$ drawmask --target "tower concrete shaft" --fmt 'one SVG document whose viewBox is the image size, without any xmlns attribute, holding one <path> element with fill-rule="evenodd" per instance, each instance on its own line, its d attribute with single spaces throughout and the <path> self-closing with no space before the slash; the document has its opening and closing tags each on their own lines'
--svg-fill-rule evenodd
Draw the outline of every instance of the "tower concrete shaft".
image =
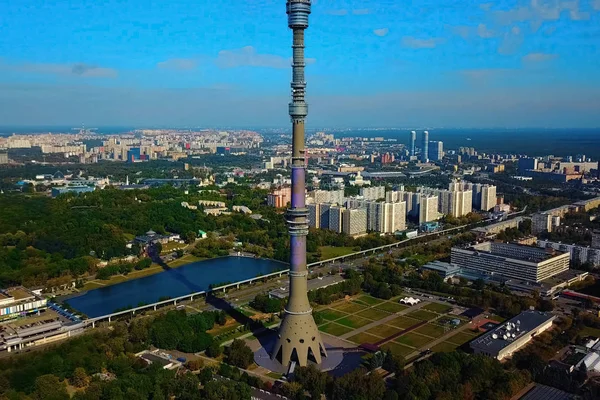
<svg viewBox="0 0 600 400">
<path fill-rule="evenodd" d="M 285 315 L 281 324 L 277 341 L 272 354 L 273 359 L 278 358 L 285 367 L 293 360 L 303 367 L 311 360 L 320 365 L 322 356 L 326 356 L 325 348 L 312 315 L 312 311 L 307 294 L 306 236 L 308 235 L 308 210 L 305 203 L 305 133 L 304 122 L 309 110 L 305 100 L 306 83 L 304 73 L 305 64 L 304 51 L 304 31 L 308 26 L 308 17 L 311 11 L 311 0 L 287 0 L 288 25 L 293 31 L 292 93 L 292 101 L 289 105 L 289 112 L 292 123 L 293 142 L 292 147 L 292 194 L 291 205 L 286 214 L 290 237 L 290 288 L 289 299 L 285 309 Z"/>
</svg>

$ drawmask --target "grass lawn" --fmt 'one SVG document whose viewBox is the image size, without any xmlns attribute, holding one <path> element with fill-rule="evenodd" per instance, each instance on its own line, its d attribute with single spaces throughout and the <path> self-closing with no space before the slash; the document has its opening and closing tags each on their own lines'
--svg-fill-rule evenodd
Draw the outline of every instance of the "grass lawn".
<svg viewBox="0 0 600 400">
<path fill-rule="evenodd" d="M 428 343 L 429 343 L 434 339 L 412 332 L 407 333 L 407 334 L 400 337 L 395 340 L 395 342 L 405 345 L 417 348 L 422 348 Z"/>
<path fill-rule="evenodd" d="M 498 322 L 500 323 L 505 321 L 506 319 L 502 317 L 495 315 L 490 315 L 487 319 Z"/>
<path fill-rule="evenodd" d="M 434 352 L 450 352 L 456 349 L 457 346 L 455 344 L 448 342 L 443 342 L 436 345 L 432 348 L 430 349 Z"/>
<path fill-rule="evenodd" d="M 344 312 L 336 310 L 330 309 L 325 309 L 323 310 L 318 312 L 318 314 L 322 316 L 325 320 L 332 321 L 347 316 L 348 314 Z"/>
<path fill-rule="evenodd" d="M 82 289 L 79 290 L 84 291 L 86 291 L 95 289 L 106 286 L 107 285 L 101 284 L 103 283 L 92 281 L 90 281 L 85 283 Z"/>
<path fill-rule="evenodd" d="M 365 309 L 367 307 L 356 303 L 348 302 L 342 302 L 342 303 L 332 306 L 331 308 L 336 310 L 345 312 L 350 313 L 355 313 Z"/>
<path fill-rule="evenodd" d="M 453 308 L 444 304 L 436 303 L 430 303 L 423 307 L 424 310 L 427 310 L 443 314 L 447 313 L 448 311 L 452 309 Z"/>
<path fill-rule="evenodd" d="M 390 325 L 400 328 L 405 329 L 410 327 L 420 322 L 421 321 L 405 316 L 400 316 L 386 323 Z"/>
<path fill-rule="evenodd" d="M 477 336 L 470 333 L 465 333 L 465 331 L 456 334 L 450 337 L 447 341 L 456 344 L 460 346 L 461 345 L 474 339 Z"/>
<path fill-rule="evenodd" d="M 412 353 L 416 350 L 394 342 L 390 342 L 382 346 L 383 350 L 387 350 L 389 349 L 393 354 L 398 355 L 403 357 L 407 357 L 407 356 Z"/>
<path fill-rule="evenodd" d="M 376 308 L 371 308 L 366 310 L 365 310 L 358 313 L 359 316 L 371 319 L 372 320 L 379 320 L 386 317 L 390 316 L 391 314 L 387 312 L 375 309 Z"/>
<path fill-rule="evenodd" d="M 350 315 L 352 316 L 345 317 L 336 321 L 339 324 L 341 324 L 354 329 L 359 328 L 368 324 L 372 322 L 373 321 L 363 318 L 359 317 L 355 315 Z"/>
<path fill-rule="evenodd" d="M 174 268 L 191 263 L 204 260 L 203 258 L 199 258 L 189 254 L 184 255 L 184 256 L 169 263 L 167 264 L 171 267 Z"/>
<path fill-rule="evenodd" d="M 282 378 L 282 374 L 277 373 L 273 372 L 270 372 L 266 375 L 274 379 L 280 379 Z"/>
<path fill-rule="evenodd" d="M 584 327 L 580 334 L 580 337 L 592 336 L 596 337 L 600 337 L 600 329 L 593 328 L 589 327 Z"/>
<path fill-rule="evenodd" d="M 349 338 L 348 340 L 349 340 L 357 344 L 370 343 L 372 344 L 377 342 L 382 339 L 378 337 L 363 332 Z"/>
<path fill-rule="evenodd" d="M 416 319 L 429 321 L 434 319 L 439 316 L 438 315 L 438 314 L 423 310 L 418 310 L 412 312 L 408 314 L 407 315 Z"/>
<path fill-rule="evenodd" d="M 356 252 L 350 247 L 342 247 L 324 246 L 320 246 L 319 249 L 321 253 L 321 260 L 327 260 L 333 258 L 350 254 Z"/>
<path fill-rule="evenodd" d="M 339 336 L 349 332 L 353 330 L 352 328 L 349 328 L 345 326 L 340 325 L 336 323 L 329 323 L 319 327 L 319 330 L 325 332 L 334 336 Z"/>
<path fill-rule="evenodd" d="M 420 327 L 415 330 L 415 332 L 428 336 L 435 338 L 442 336 L 445 332 L 444 328 L 438 325 L 428 324 L 425 325 Z"/>
<path fill-rule="evenodd" d="M 357 300 L 368 305 L 375 305 L 384 302 L 384 300 L 378 299 L 374 297 L 367 295 L 363 295 L 359 297 L 358 296 Z"/>
<path fill-rule="evenodd" d="M 379 336 L 382 338 L 386 338 L 395 334 L 401 331 L 402 329 L 395 327 L 387 325 L 378 325 L 367 330 L 368 333 Z"/>
<path fill-rule="evenodd" d="M 393 313 L 395 313 L 404 310 L 409 307 L 397 303 L 389 302 L 385 302 L 375 306 L 375 308 Z"/>
</svg>

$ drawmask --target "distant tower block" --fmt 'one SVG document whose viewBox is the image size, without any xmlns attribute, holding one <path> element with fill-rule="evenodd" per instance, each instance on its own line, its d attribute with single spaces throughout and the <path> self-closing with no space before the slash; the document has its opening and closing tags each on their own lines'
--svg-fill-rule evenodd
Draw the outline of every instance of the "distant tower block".
<svg viewBox="0 0 600 400">
<path fill-rule="evenodd" d="M 416 131 L 411 131 L 409 139 L 409 156 L 411 157 L 416 155 Z"/>
<path fill-rule="evenodd" d="M 423 135 L 422 149 L 421 158 L 421 162 L 426 163 L 430 160 L 428 159 L 429 147 L 429 132 L 424 130 Z"/>
<path fill-rule="evenodd" d="M 307 294 L 306 237 L 308 233 L 308 210 L 305 203 L 305 138 L 304 120 L 308 113 L 308 108 L 305 99 L 306 84 L 304 74 L 305 61 L 304 56 L 304 31 L 308 26 L 308 17 L 311 11 L 311 0 L 287 0 L 288 27 L 293 30 L 292 97 L 292 101 L 289 105 L 289 112 L 293 126 L 292 171 L 292 193 L 291 206 L 286 215 L 290 237 L 290 293 L 289 300 L 285 308 L 285 315 L 280 327 L 279 334 L 271 357 L 280 361 L 284 366 L 288 366 L 293 360 L 301 366 L 306 366 L 309 360 L 321 365 L 322 356 L 326 356 L 326 350 L 312 315 L 312 311 Z"/>
</svg>

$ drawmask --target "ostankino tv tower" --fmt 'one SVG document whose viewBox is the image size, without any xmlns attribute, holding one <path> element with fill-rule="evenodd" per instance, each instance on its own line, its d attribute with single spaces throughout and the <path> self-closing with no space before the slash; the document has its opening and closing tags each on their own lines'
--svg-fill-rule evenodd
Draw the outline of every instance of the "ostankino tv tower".
<svg viewBox="0 0 600 400">
<path fill-rule="evenodd" d="M 308 211 L 305 204 L 305 118 L 308 113 L 308 107 L 305 101 L 306 84 L 304 70 L 305 66 L 304 49 L 304 30 L 308 28 L 308 18 L 311 11 L 311 0 L 287 0 L 288 27 L 293 30 L 292 101 L 289 105 L 289 113 L 292 121 L 293 133 L 292 164 L 292 195 L 291 206 L 287 211 L 286 218 L 288 223 L 290 238 L 290 295 L 285 310 L 285 315 L 280 327 L 278 338 L 272 354 L 273 359 L 277 358 L 284 366 L 288 366 L 290 362 L 295 361 L 301 366 L 306 366 L 309 359 L 320 365 L 322 356 L 327 355 L 319 332 L 312 315 L 312 309 L 308 300 L 307 289 L 306 237 L 308 233 Z"/>
</svg>

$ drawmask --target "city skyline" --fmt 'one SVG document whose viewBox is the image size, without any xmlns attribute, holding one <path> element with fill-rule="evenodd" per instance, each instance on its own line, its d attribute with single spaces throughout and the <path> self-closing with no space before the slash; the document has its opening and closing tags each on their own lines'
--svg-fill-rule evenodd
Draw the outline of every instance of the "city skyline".
<svg viewBox="0 0 600 400">
<path fill-rule="evenodd" d="M 599 0 L 493 2 L 456 5 L 449 1 L 430 3 L 422 0 L 410 6 L 382 1 L 316 1 L 314 35 L 307 39 L 307 78 L 311 83 L 307 101 L 316 108 L 310 123 L 314 126 L 327 126 L 568 127 L 598 127 L 600 123 L 595 111 L 600 104 L 600 84 L 596 75 L 600 8 Z M 255 126 L 284 126 L 290 62 L 288 36 L 277 16 L 283 2 L 270 0 L 250 5 L 232 1 L 193 3 L 187 0 L 141 8 L 138 0 L 100 5 L 81 0 L 71 4 L 39 7 L 39 1 L 29 0 L 23 5 L 6 5 L 5 36 L 0 39 L 0 120 L 7 125 L 88 125 Z"/>
</svg>

